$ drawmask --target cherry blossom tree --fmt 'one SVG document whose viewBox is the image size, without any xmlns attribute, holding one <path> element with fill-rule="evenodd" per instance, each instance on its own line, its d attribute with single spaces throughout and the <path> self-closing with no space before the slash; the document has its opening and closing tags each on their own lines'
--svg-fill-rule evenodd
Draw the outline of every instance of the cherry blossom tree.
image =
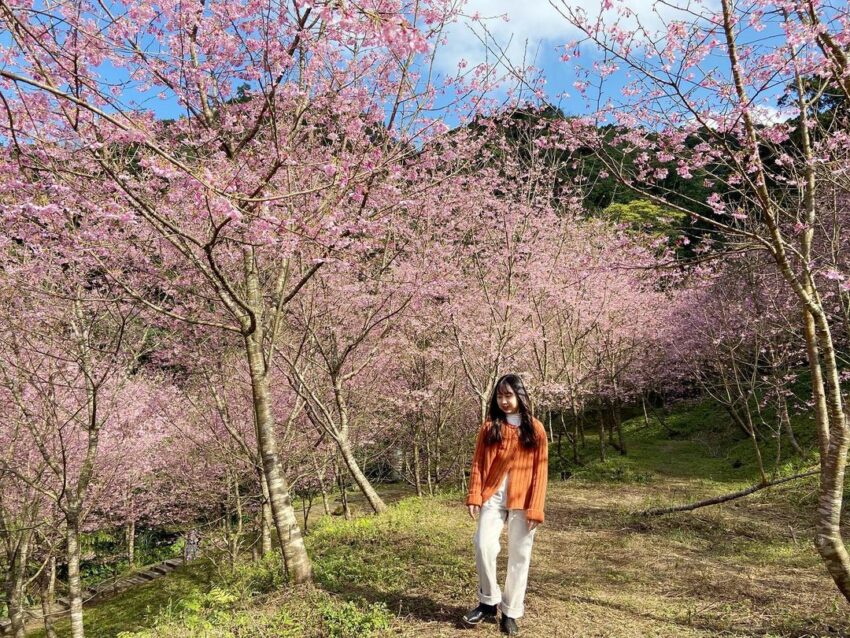
<svg viewBox="0 0 850 638">
<path fill-rule="evenodd" d="M 610 175 L 651 201 L 680 212 L 722 234 L 726 250 L 758 250 L 769 255 L 800 306 L 801 328 L 810 370 L 821 465 L 815 544 L 832 578 L 845 597 L 850 598 L 850 561 L 840 531 L 845 465 L 850 440 L 835 342 L 841 322 L 832 312 L 825 293 L 845 278 L 835 258 L 840 252 L 838 235 L 829 238 L 829 208 L 821 206 L 825 194 L 841 188 L 846 170 L 848 76 L 846 6 L 842 3 L 785 2 L 721 0 L 719 6 L 658 3 L 661 21 L 643 24 L 625 3 L 605 2 L 593 16 L 563 0 L 555 5 L 584 38 L 565 47 L 565 62 L 584 52 L 591 55 L 591 63 L 579 66 L 578 90 L 593 100 L 616 81 L 621 84 L 588 116 L 564 123 L 570 139 L 587 146 Z M 705 201 L 674 202 L 673 194 L 657 188 L 672 162 L 681 178 L 702 180 L 710 193 Z M 780 105 L 786 110 L 785 118 L 770 118 Z M 824 94 L 836 95 L 837 104 L 826 105 Z M 837 250 L 826 252 L 820 248 L 831 245 Z"/>
<path fill-rule="evenodd" d="M 446 129 L 426 112 L 438 97 L 451 109 L 455 88 L 475 111 L 478 95 L 490 83 L 485 68 L 471 69 L 440 88 L 425 70 L 445 23 L 457 14 L 454 3 L 441 0 L 412 0 L 385 7 L 383 3 L 291 2 L 261 6 L 253 2 L 140 5 L 136 3 L 106 5 L 82 0 L 65 9 L 4 5 L 3 19 L 11 36 L 3 45 L 4 134 L 14 148 L 16 163 L 30 178 L 54 185 L 85 214 L 115 219 L 112 241 L 139 276 L 129 277 L 105 255 L 100 265 L 133 298 L 164 317 L 238 335 L 250 370 L 258 446 L 285 568 L 298 583 L 311 579 L 311 570 L 283 476 L 269 392 L 269 377 L 283 316 L 289 303 L 325 262 L 382 235 L 382 215 L 390 200 L 372 198 L 382 188 L 403 197 L 403 190 L 416 188 L 417 163 L 434 165 L 436 157 L 420 151 L 423 143 Z M 158 120 L 146 100 L 162 100 L 185 111 L 175 120 Z M 305 246 L 314 250 L 311 264 L 296 259 Z"/>
</svg>

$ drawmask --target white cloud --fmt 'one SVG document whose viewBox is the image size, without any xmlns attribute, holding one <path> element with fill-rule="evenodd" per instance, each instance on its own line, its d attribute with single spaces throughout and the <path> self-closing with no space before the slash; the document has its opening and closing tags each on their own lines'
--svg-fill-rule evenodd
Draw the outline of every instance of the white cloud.
<svg viewBox="0 0 850 638">
<path fill-rule="evenodd" d="M 461 60 L 465 60 L 471 67 L 487 60 L 493 64 L 502 51 L 514 67 L 532 64 L 540 65 L 558 47 L 576 38 L 578 33 L 562 14 L 566 7 L 584 10 L 590 18 L 598 15 L 602 4 L 600 0 L 504 0 L 467 0 L 462 11 L 467 16 L 479 15 L 483 22 L 483 26 L 466 17 L 447 28 L 447 44 L 438 52 L 435 62 L 438 71 L 454 75 Z M 636 0 L 626 0 L 621 3 L 632 10 L 645 28 L 652 30 L 661 26 L 663 20 L 673 17 L 679 11 L 665 2 L 656 6 L 651 2 Z M 614 21 L 618 16 L 615 8 L 607 12 L 605 17 Z M 633 21 L 623 19 L 621 23 L 624 27 Z M 480 40 L 491 40 L 488 46 Z M 705 4 L 712 4 L 717 0 L 708 0 Z M 502 19 L 506 14 L 508 21 Z"/>
<path fill-rule="evenodd" d="M 470 0 L 465 4 L 464 13 L 468 16 L 479 14 L 483 24 L 474 23 L 470 18 L 464 18 L 449 27 L 447 34 L 447 43 L 440 51 L 437 58 L 437 66 L 446 73 L 454 73 L 460 60 L 466 60 L 471 67 L 486 60 L 493 62 L 501 50 L 505 52 L 512 65 L 520 66 L 525 54 L 527 63 L 532 63 L 541 46 L 553 47 L 568 40 L 572 28 L 547 0 L 529 0 L 519 3 L 515 0 Z M 490 50 L 480 39 L 487 39 Z M 503 15 L 507 15 L 509 22 L 503 19 Z"/>
<path fill-rule="evenodd" d="M 781 123 L 796 116 L 798 112 L 796 109 L 790 108 L 781 109 L 771 105 L 765 105 L 752 108 L 753 118 L 756 123 L 764 125 L 772 125 Z"/>
</svg>

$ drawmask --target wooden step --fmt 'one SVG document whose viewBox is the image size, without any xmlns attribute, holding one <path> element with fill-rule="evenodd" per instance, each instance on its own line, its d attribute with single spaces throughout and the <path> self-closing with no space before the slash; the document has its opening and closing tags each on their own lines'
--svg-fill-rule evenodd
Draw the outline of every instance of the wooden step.
<svg viewBox="0 0 850 638">
<path fill-rule="evenodd" d="M 150 581 L 137 575 L 133 575 L 120 583 L 118 588 L 122 589 L 126 587 L 137 585 L 148 582 Z"/>
<path fill-rule="evenodd" d="M 161 576 L 162 575 L 152 570 L 147 571 L 139 572 L 138 575 L 148 581 L 153 580 Z"/>
</svg>

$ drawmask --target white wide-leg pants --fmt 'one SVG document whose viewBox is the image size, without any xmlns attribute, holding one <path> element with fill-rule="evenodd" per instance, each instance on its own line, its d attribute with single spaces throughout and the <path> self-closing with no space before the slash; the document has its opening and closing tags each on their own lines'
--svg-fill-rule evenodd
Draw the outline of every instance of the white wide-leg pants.
<svg viewBox="0 0 850 638">
<path fill-rule="evenodd" d="M 499 490 L 482 505 L 479 515 L 478 524 L 474 539 L 477 569 L 479 578 L 479 602 L 492 605 L 501 603 L 500 608 L 503 614 L 514 619 L 524 616 L 524 601 L 533 540 L 536 529 L 529 533 L 524 510 L 506 510 L 508 477 L 506 476 Z M 497 557 L 500 552 L 500 537 L 505 521 L 508 527 L 508 561 L 504 592 L 500 591 L 497 578 Z"/>
</svg>

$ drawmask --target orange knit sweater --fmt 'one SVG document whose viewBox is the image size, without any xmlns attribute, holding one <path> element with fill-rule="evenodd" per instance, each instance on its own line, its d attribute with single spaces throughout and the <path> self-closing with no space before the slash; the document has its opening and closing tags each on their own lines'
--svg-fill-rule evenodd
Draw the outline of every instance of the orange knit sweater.
<svg viewBox="0 0 850 638">
<path fill-rule="evenodd" d="M 466 504 L 480 506 L 497 491 L 506 473 L 510 472 L 507 509 L 525 510 L 527 520 L 544 521 L 544 505 L 548 475 L 548 437 L 541 422 L 534 418 L 533 422 L 539 443 L 535 449 L 523 448 L 518 435 L 518 428 L 502 425 L 502 442 L 494 445 L 487 443 L 486 436 L 491 424 L 488 419 L 479 430 L 473 461 Z"/>
</svg>

